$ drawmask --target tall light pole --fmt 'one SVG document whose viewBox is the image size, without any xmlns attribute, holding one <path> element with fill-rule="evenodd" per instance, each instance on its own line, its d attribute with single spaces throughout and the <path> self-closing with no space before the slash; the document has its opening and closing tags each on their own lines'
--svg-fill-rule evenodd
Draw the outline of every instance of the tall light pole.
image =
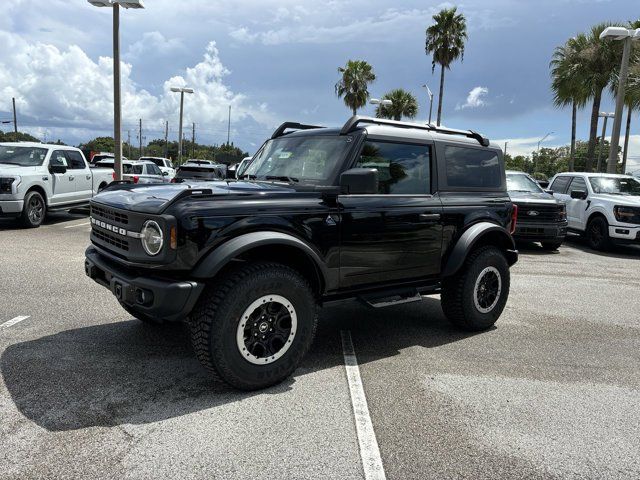
<svg viewBox="0 0 640 480">
<path fill-rule="evenodd" d="M 632 41 L 640 39 L 640 29 L 628 29 L 624 27 L 608 27 L 600 34 L 600 39 L 606 38 L 623 41 L 623 54 L 619 77 L 614 121 L 610 145 L 610 149 L 607 169 L 608 173 L 615 173 L 616 171 L 619 141 L 624 103 L 625 93 L 625 86 L 628 74 L 629 60 Z"/>
<path fill-rule="evenodd" d="M 180 92 L 180 103 L 179 126 L 179 135 L 178 158 L 178 164 L 182 164 L 182 155 L 183 133 L 183 113 L 184 93 L 194 94 L 194 90 L 190 88 L 182 87 L 172 87 L 169 89 L 173 92 Z"/>
<path fill-rule="evenodd" d="M 433 101 L 433 94 L 429 88 L 427 84 L 423 84 L 422 87 L 426 88 L 430 100 L 429 115 L 428 124 L 431 124 L 432 113 Z"/>
<path fill-rule="evenodd" d="M 88 0 L 90 4 L 99 7 L 112 7 L 113 11 L 113 57 L 114 103 L 114 179 L 117 180 L 122 180 L 122 151 L 121 128 L 121 104 L 120 71 L 119 24 L 119 7 L 128 8 L 144 8 L 142 0 Z"/>
<path fill-rule="evenodd" d="M 596 171 L 601 173 L 602 161 L 602 152 L 604 144 L 605 139 L 607 122 L 608 118 L 615 118 L 615 114 L 613 113 L 600 112 L 598 115 L 599 117 L 604 118 L 602 131 L 601 136 L 601 142 L 599 148 L 597 163 Z M 610 158 L 609 161 L 610 163 Z"/>
<path fill-rule="evenodd" d="M 536 161 L 534 161 L 534 169 L 533 167 L 534 172 L 532 173 L 536 173 L 536 167 L 537 167 L 536 163 L 538 159 L 540 150 L 540 146 L 543 141 L 550 135 L 554 133 L 555 132 L 551 131 L 546 134 L 537 142 Z"/>
</svg>

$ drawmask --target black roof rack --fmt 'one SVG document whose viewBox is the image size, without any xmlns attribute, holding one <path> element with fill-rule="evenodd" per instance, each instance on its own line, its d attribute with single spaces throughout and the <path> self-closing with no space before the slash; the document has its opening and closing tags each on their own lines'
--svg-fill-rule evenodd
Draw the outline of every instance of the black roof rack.
<svg viewBox="0 0 640 480">
<path fill-rule="evenodd" d="M 340 132 L 341 135 L 345 135 L 355 130 L 359 124 L 366 123 L 366 124 L 387 125 L 402 128 L 409 128 L 418 129 L 453 135 L 462 135 L 476 140 L 482 146 L 489 146 L 490 140 L 479 133 L 471 130 L 463 130 L 440 127 L 430 124 L 421 124 L 389 120 L 380 118 L 353 116 L 345 123 Z"/>
<path fill-rule="evenodd" d="M 274 132 L 270 138 L 273 139 L 279 137 L 285 134 L 285 130 L 290 129 L 305 130 L 310 129 L 323 128 L 325 127 L 313 125 L 308 125 L 295 122 L 285 122 L 279 126 Z"/>
</svg>

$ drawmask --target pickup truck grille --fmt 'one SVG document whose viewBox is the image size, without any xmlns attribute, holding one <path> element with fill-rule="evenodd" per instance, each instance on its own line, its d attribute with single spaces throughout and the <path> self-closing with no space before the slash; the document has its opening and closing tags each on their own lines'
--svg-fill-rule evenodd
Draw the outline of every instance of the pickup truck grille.
<svg viewBox="0 0 640 480">
<path fill-rule="evenodd" d="M 129 222 L 127 214 L 118 212 L 112 209 L 99 206 L 93 205 L 91 209 L 91 214 L 96 218 L 100 218 L 106 221 L 116 222 L 122 224 L 128 224 Z"/>
<path fill-rule="evenodd" d="M 558 222 L 564 219 L 561 213 L 563 208 L 559 205 L 544 205 L 518 204 L 518 214 L 517 223 L 545 223 Z"/>
</svg>

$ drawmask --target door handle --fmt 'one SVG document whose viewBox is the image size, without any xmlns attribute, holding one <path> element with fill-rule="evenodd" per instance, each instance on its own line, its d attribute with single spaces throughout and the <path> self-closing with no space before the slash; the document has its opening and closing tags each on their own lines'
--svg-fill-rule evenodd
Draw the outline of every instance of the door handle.
<svg viewBox="0 0 640 480">
<path fill-rule="evenodd" d="M 91 175 L 86 175 L 85 179 L 86 178 L 88 180 L 90 180 L 92 178 Z"/>
<path fill-rule="evenodd" d="M 424 214 L 419 214 L 419 219 L 422 221 L 435 221 L 440 219 L 441 215 L 436 213 L 437 214 L 432 214 L 422 213 Z"/>
<path fill-rule="evenodd" d="M 69 177 L 69 181 L 73 181 L 74 180 L 74 176 L 72 175 L 70 176 Z"/>
</svg>

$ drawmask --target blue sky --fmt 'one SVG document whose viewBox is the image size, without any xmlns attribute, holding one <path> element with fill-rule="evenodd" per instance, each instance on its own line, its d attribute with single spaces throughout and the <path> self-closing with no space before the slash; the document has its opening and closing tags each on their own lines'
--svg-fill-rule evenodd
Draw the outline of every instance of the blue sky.
<svg viewBox="0 0 640 480">
<path fill-rule="evenodd" d="M 189 85 L 197 92 L 185 102 L 186 123 L 196 122 L 196 135 L 202 142 L 220 143 L 226 140 L 227 105 L 232 105 L 232 140 L 252 152 L 279 122 L 290 120 L 332 125 L 342 124 L 350 113 L 333 91 L 338 67 L 350 59 L 364 59 L 373 65 L 378 80 L 370 87 L 376 97 L 393 88 L 402 87 L 415 93 L 421 101 L 420 120 L 428 116 L 427 95 L 420 85 L 426 82 L 435 93 L 438 87 L 438 71 L 431 73 L 431 59 L 424 54 L 424 32 L 434 12 L 453 3 L 407 1 L 387 2 L 372 0 L 332 1 L 243 0 L 228 3 L 212 0 L 145 0 L 146 9 L 121 12 L 125 139 L 129 129 L 134 142 L 138 117 L 143 119 L 146 141 L 161 136 L 164 119 L 170 121 L 170 137 L 177 138 L 177 98 L 168 91 L 170 85 Z M 551 131 L 546 146 L 562 145 L 569 141 L 570 111 L 554 109 L 549 88 L 549 63 L 554 47 L 599 21 L 626 21 L 638 16 L 637 2 L 566 0 L 521 1 L 487 0 L 458 3 L 458 8 L 467 16 L 469 36 L 464 61 L 455 63 L 446 74 L 443 121 L 447 126 L 476 129 L 496 140 L 509 141 L 509 151 L 523 153 L 534 149 L 538 139 Z M 5 0 L 0 25 L 0 42 L 7 46 L 0 51 L 0 118 L 9 117 L 11 96 L 16 96 L 21 123 L 28 131 L 76 144 L 100 134 L 111 133 L 111 11 L 94 7 L 83 0 Z M 633 158 L 640 160 L 640 122 L 636 113 L 632 130 Z M 588 114 L 586 110 L 579 113 L 579 138 L 587 136 Z M 607 95 L 602 110 L 613 111 L 613 100 Z M 369 106 L 362 113 L 374 113 Z"/>
</svg>

